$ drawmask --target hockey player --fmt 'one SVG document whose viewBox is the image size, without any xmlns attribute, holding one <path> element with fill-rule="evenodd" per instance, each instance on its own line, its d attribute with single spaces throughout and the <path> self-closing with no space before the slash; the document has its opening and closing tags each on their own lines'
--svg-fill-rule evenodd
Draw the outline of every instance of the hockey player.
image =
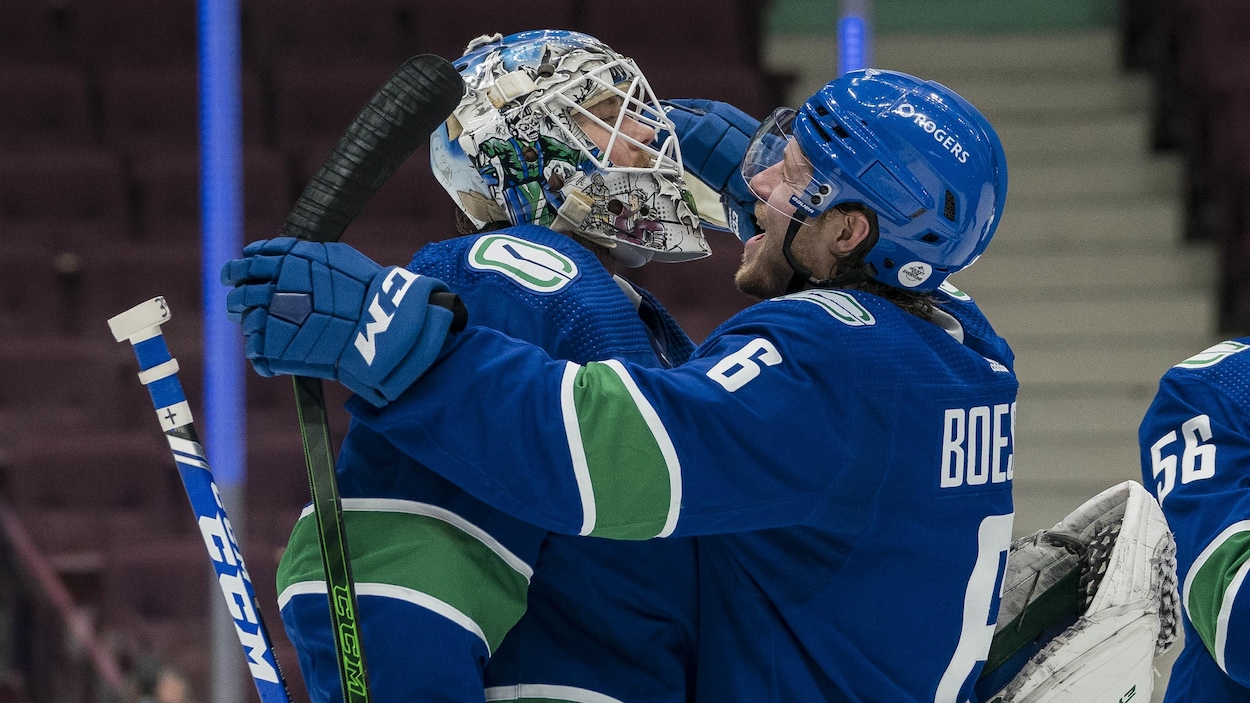
<svg viewBox="0 0 1250 703">
<path fill-rule="evenodd" d="M 858 71 L 832 81 L 797 110 L 779 110 L 758 130 L 743 163 L 743 175 L 759 199 L 754 213 L 763 232 L 747 241 L 738 286 L 766 299 L 728 320 L 678 368 L 647 367 L 625 359 L 586 363 L 570 361 L 482 326 L 447 337 L 440 326 L 421 326 L 403 361 L 421 379 L 382 407 L 352 401 L 354 420 L 483 501 L 523 521 L 563 533 L 630 541 L 700 535 L 699 699 L 709 701 L 966 701 L 989 650 L 1012 524 L 1013 431 L 1016 389 L 1012 354 L 968 297 L 945 280 L 971 263 L 985 250 L 998 223 L 1006 193 L 1006 162 L 997 134 L 976 109 L 946 87 L 888 71 Z M 328 345 L 323 358 L 339 359 L 323 376 L 341 378 L 351 358 Z M 429 312 L 422 299 L 404 300 L 395 312 L 420 321 Z M 277 353 L 256 355 L 259 363 L 283 361 L 291 371 L 319 370 Z M 261 284 L 239 295 L 260 310 L 272 304 Z"/>
<path fill-rule="evenodd" d="M 1172 367 L 1162 378 L 1157 393 L 1139 428 L 1143 481 L 1159 501 L 1176 538 L 1185 646 L 1172 667 L 1165 702 L 1250 703 L 1250 594 L 1240 593 L 1250 564 L 1250 336 L 1222 342 Z"/>
<path fill-rule="evenodd" d="M 412 380 L 404 354 L 425 352 L 417 332 L 449 323 L 447 311 L 414 309 L 445 281 L 471 309 L 470 325 L 485 325 L 580 363 L 613 357 L 650 369 L 684 362 L 694 346 L 656 299 L 613 274 L 617 267 L 700 258 L 709 253 L 696 217 L 687 206 L 676 139 L 651 144 L 658 131 L 673 131 L 636 64 L 590 37 L 560 30 L 478 39 L 456 63 L 469 88 L 453 116 L 430 139 L 433 172 L 475 228 L 487 231 L 426 246 L 406 268 L 383 269 L 345 245 L 273 240 L 253 244 L 223 271 L 223 282 L 238 285 L 272 276 L 277 285 L 236 288 L 228 303 L 249 333 L 248 355 L 263 374 L 306 371 L 308 362 L 336 362 L 324 354 L 331 340 L 354 359 L 334 374 L 370 402 L 383 404 Z M 685 703 L 691 696 L 696 611 L 695 554 L 692 539 L 635 543 L 565 537 L 505 515 L 434 474 L 375 429 L 354 421 L 340 451 L 338 469 L 372 689 L 377 700 L 434 702 L 508 701 Z M 339 684 L 313 516 L 305 511 L 278 569 L 281 611 L 314 701 L 338 700 Z M 622 230 L 600 215 L 615 203 L 647 210 Z M 525 456 L 508 456 L 500 470 L 538 471 Z M 267 307 L 253 308 L 248 289 L 272 297 Z M 333 286 L 333 298 L 319 297 L 320 285 Z M 644 219 L 651 238 L 634 234 Z M 369 320 L 353 332 L 362 313 Z M 513 421 L 496 416 L 500 428 Z"/>
</svg>

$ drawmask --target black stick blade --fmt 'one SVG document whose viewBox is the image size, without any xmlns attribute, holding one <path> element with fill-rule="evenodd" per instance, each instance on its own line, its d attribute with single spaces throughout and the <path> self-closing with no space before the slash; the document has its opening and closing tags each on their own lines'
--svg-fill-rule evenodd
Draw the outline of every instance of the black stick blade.
<svg viewBox="0 0 1250 703">
<path fill-rule="evenodd" d="M 337 241 L 358 213 L 389 177 L 457 107 L 465 91 L 463 80 L 453 65 L 441 56 L 424 54 L 410 58 L 381 86 L 348 127 L 324 163 L 308 184 L 288 215 L 282 234 L 317 241 Z"/>
</svg>

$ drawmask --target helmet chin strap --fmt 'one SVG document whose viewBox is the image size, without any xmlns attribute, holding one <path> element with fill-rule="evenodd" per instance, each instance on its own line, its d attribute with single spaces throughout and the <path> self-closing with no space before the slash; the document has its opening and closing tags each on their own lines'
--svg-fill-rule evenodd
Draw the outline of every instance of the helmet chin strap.
<svg viewBox="0 0 1250 703">
<path fill-rule="evenodd" d="M 822 279 L 816 278 L 809 269 L 798 262 L 791 250 L 791 245 L 807 218 L 806 212 L 797 211 L 791 220 L 786 232 L 781 251 L 794 272 L 785 290 L 785 295 L 798 292 L 808 287 L 831 288 L 862 282 L 870 279 L 872 271 L 870 266 Z"/>
</svg>

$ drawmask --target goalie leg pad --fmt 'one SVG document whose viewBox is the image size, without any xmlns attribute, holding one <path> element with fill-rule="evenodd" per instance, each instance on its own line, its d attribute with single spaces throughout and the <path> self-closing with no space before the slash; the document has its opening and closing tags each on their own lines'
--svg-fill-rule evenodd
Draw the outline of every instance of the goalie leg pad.
<svg viewBox="0 0 1250 703">
<path fill-rule="evenodd" d="M 994 644 L 978 689 L 981 699 L 993 703 L 1083 703 L 1101 701 L 1124 703 L 1130 700 L 1148 700 L 1153 690 L 1153 658 L 1167 650 L 1179 635 L 1179 616 L 1174 541 L 1158 503 L 1140 484 L 1129 480 L 1096 495 L 1054 527 L 1016 541 L 1010 550 Z M 1076 620 L 1047 642 L 1046 637 L 1075 615 Z M 1000 689 L 998 684 L 1011 673 L 1009 681 Z"/>
</svg>

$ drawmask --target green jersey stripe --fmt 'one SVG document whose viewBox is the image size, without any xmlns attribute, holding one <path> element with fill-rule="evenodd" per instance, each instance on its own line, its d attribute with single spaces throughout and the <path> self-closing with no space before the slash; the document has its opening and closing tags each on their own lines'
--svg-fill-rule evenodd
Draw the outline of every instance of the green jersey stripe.
<svg viewBox="0 0 1250 703">
<path fill-rule="evenodd" d="M 570 452 L 573 469 L 579 492 L 583 514 L 583 523 L 579 533 L 583 536 L 588 535 L 594 530 L 597 517 L 593 487 L 591 481 L 574 401 L 573 391 L 578 374 L 582 367 L 570 361 L 566 366 L 561 383 L 561 409 L 566 437 Z"/>
<path fill-rule="evenodd" d="M 1225 649 L 1229 617 L 1237 596 L 1250 568 L 1250 521 L 1241 521 L 1228 527 L 1207 545 L 1191 567 L 1186 577 L 1183 589 L 1185 611 L 1206 646 L 1221 669 L 1225 669 Z"/>
<path fill-rule="evenodd" d="M 680 470 L 676 463 L 676 454 L 659 418 L 620 363 L 589 363 L 579 368 L 567 388 L 562 389 L 562 411 L 567 419 L 571 413 L 576 421 L 565 423 L 571 453 L 577 454 L 577 446 L 584 456 L 587 488 L 578 477 L 582 500 L 593 499 L 595 519 L 588 534 L 617 539 L 650 539 L 675 526 L 674 485 L 679 488 L 676 500 L 680 501 Z"/>
<path fill-rule="evenodd" d="M 618 374 L 636 404 L 663 456 L 669 479 L 669 504 L 664 526 L 657 536 L 662 537 L 670 536 L 675 529 L 680 512 L 682 493 L 682 480 L 680 464 L 673 444 L 661 419 L 622 364 L 614 359 L 604 362 Z"/>
<path fill-rule="evenodd" d="M 622 703 L 619 699 L 597 692 L 576 687 L 545 684 L 521 684 L 512 686 L 490 687 L 485 690 L 485 702 L 490 703 Z"/>
<path fill-rule="evenodd" d="M 469 629 L 482 632 L 491 652 L 524 612 L 530 574 L 529 568 L 517 569 L 518 559 L 488 537 L 484 543 L 485 533 L 461 519 L 450 520 L 439 508 L 414 502 L 377 499 L 344 500 L 344 516 L 355 579 L 360 583 L 377 584 L 376 594 L 413 602 L 436 611 L 460 613 L 474 624 Z M 299 519 L 278 568 L 278 591 L 283 591 L 293 583 L 321 581 L 324 577 L 314 515 Z M 364 507 L 385 508 L 372 511 Z"/>
<path fill-rule="evenodd" d="M 447 603 L 421 592 L 388 584 L 356 582 L 355 586 L 357 597 L 380 597 L 409 602 L 436 613 L 454 622 L 475 635 L 489 648 L 490 644 L 486 635 L 474 620 Z M 280 611 L 296 596 L 310 594 L 325 597 L 327 592 L 326 582 L 322 580 L 293 583 L 280 593 L 278 603 Z"/>
</svg>

